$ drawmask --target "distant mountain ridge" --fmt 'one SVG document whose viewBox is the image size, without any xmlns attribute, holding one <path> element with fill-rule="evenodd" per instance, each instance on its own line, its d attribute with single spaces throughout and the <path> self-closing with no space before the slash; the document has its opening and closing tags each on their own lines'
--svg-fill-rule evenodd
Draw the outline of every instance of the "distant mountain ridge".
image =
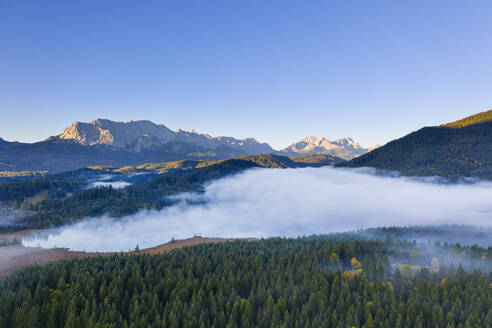
<svg viewBox="0 0 492 328">
<path fill-rule="evenodd" d="M 462 177 L 475 177 L 492 179 L 492 110 L 470 116 L 460 120 L 438 126 L 423 128 L 391 142 L 373 151 L 347 162 L 338 165 L 345 167 L 360 167 L 365 166 L 399 171 L 406 175 L 431 176 L 435 175 L 455 179 Z"/>
<path fill-rule="evenodd" d="M 351 139 L 346 138 L 331 142 L 324 138 L 310 137 L 303 139 L 303 147 L 298 143 L 281 151 L 275 150 L 266 143 L 260 142 L 253 138 L 239 139 L 225 136 L 213 137 L 208 134 L 199 134 L 193 130 L 187 131 L 179 129 L 174 131 L 163 125 L 143 120 L 139 121 L 117 122 L 105 119 L 97 119 L 88 123 L 76 122 L 64 129 L 62 133 L 40 142 L 32 143 L 8 142 L 0 139 L 0 171 L 48 171 L 55 172 L 68 171 L 89 166 L 109 166 L 113 167 L 134 166 L 146 163 L 156 163 L 189 159 L 198 160 L 220 160 L 235 157 L 262 154 L 272 154 L 290 157 L 317 154 L 331 155 L 337 163 L 357 156 L 368 151 Z"/>
<path fill-rule="evenodd" d="M 364 154 L 370 150 L 363 147 L 352 139 L 348 137 L 334 141 L 331 141 L 324 137 L 319 138 L 314 136 L 310 136 L 303 139 L 296 143 L 294 143 L 280 152 L 290 155 L 302 155 L 319 154 L 319 153 L 332 155 L 347 160 L 349 160 Z"/>
</svg>

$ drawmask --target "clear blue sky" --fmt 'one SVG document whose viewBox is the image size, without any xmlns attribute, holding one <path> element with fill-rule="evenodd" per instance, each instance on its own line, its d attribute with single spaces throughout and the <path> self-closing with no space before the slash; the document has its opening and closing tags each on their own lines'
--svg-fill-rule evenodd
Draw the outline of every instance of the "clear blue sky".
<svg viewBox="0 0 492 328">
<path fill-rule="evenodd" d="M 438 124 L 492 108 L 492 1 L 326 1 L 252 1 L 177 1 L 34 1 L 0 0 L 0 136 L 7 140 L 36 141 L 58 133 L 73 122 L 105 118 L 122 121 L 144 119 L 167 125 L 171 129 L 194 129 L 214 135 L 251 136 L 279 148 L 308 135 L 326 136 L 331 139 L 350 136 L 365 145 L 381 144 L 426 125 Z"/>
</svg>

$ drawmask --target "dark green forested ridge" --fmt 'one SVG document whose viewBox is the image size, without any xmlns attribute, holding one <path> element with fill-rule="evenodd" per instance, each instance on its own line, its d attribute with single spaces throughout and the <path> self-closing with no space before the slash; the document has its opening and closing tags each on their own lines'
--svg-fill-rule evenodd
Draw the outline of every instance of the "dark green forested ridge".
<svg viewBox="0 0 492 328">
<path fill-rule="evenodd" d="M 407 241 L 342 239 L 338 237 L 321 236 L 296 239 L 271 239 L 252 242 L 242 241 L 220 244 L 207 244 L 175 250 L 163 255 L 118 255 L 60 262 L 41 267 L 27 268 L 0 281 L 0 327 L 241 327 L 439 327 L 492 327 L 492 274 L 481 271 L 467 272 L 460 267 L 445 267 L 433 264 L 432 268 L 423 267 L 415 272 L 410 265 L 401 266 L 401 270 L 392 268 L 389 259 L 396 256 L 410 264 L 419 260 L 417 246 Z M 492 249 L 459 248 L 455 250 L 476 259 L 477 267 L 490 262 Z M 443 247 L 443 252 L 456 251 L 451 247 Z"/>
<path fill-rule="evenodd" d="M 342 167 L 374 167 L 380 169 L 401 171 L 404 175 L 431 176 L 435 175 L 444 177 L 454 180 L 463 177 L 474 177 L 492 179 L 492 123 L 491 119 L 492 111 L 488 111 L 453 123 L 436 127 L 425 127 L 399 139 L 392 141 L 381 147 L 348 162 L 339 164 Z"/>
<path fill-rule="evenodd" d="M 81 187 L 81 183 L 77 181 L 70 181 L 58 179 L 41 178 L 39 179 L 32 179 L 27 181 L 2 184 L 0 184 L 0 201 L 18 201 L 33 196 L 42 191 L 46 191 L 48 195 L 54 197 L 61 196 L 61 197 L 65 196 L 67 192 L 72 192 L 79 189 Z"/>
<path fill-rule="evenodd" d="M 234 158 L 254 163 L 260 167 L 269 168 L 293 168 L 310 167 L 331 166 L 343 162 L 343 159 L 327 154 L 316 154 L 312 155 L 288 157 L 271 154 L 260 154 L 256 155 L 247 155 Z M 201 168 L 222 163 L 229 160 L 216 160 L 212 161 L 200 160 L 182 160 L 170 162 L 156 163 L 147 163 L 136 166 L 131 166 L 113 169 L 109 169 L 109 171 L 121 173 L 124 172 L 130 173 L 141 172 L 151 172 L 160 174 L 181 172 L 185 170 Z"/>
<path fill-rule="evenodd" d="M 314 154 L 310 155 L 303 155 L 290 157 L 290 159 L 297 163 L 298 165 L 302 165 L 308 167 L 315 167 L 328 166 L 328 165 L 332 166 L 340 163 L 345 162 L 345 160 L 328 154 Z"/>
</svg>

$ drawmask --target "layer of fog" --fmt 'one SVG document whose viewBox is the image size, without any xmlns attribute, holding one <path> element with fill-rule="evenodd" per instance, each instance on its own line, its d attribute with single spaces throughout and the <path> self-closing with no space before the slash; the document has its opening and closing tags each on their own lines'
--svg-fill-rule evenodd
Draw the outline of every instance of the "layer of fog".
<svg viewBox="0 0 492 328">
<path fill-rule="evenodd" d="M 3 204 L 0 201 L 0 227 L 16 225 L 19 220 L 20 220 L 21 216 L 16 212 L 14 210 L 11 206 Z"/>
<path fill-rule="evenodd" d="M 127 181 L 123 181 L 119 175 L 107 174 L 101 174 L 95 179 L 91 181 L 91 180 L 88 181 L 89 183 L 86 188 L 88 189 L 100 187 L 111 187 L 115 189 L 121 189 L 131 185 L 131 183 Z"/>
<path fill-rule="evenodd" d="M 205 193 L 180 195 L 178 199 L 191 199 L 194 206 L 185 201 L 160 211 L 144 211 L 122 219 L 100 218 L 91 219 L 50 232 L 41 237 L 25 239 L 23 243 L 27 246 L 55 247 L 66 247 L 74 250 L 97 251 L 124 251 L 135 248 L 138 243 L 140 248 L 150 247 L 167 242 L 173 238 L 179 239 L 188 238 L 196 234 L 209 237 L 243 237 L 298 236 L 350 230 L 354 229 L 381 226 L 451 224 L 470 224 L 489 226 L 492 221 L 492 182 L 479 182 L 472 184 L 446 184 L 432 183 L 432 179 L 420 180 L 373 175 L 373 170 L 352 170 L 328 168 L 302 169 L 256 169 L 215 181 L 207 186 Z"/>
<path fill-rule="evenodd" d="M 447 225 L 430 226 L 392 227 L 388 229 L 383 229 L 379 228 L 360 231 L 355 232 L 359 238 L 376 239 L 385 239 L 386 235 L 391 234 L 397 239 L 410 241 L 414 242 L 420 246 L 430 246 L 435 244 L 442 245 L 446 244 L 451 245 L 459 244 L 461 246 L 468 246 L 477 245 L 486 248 L 492 245 L 492 226 L 475 226 L 463 224 L 457 225 Z"/>
<path fill-rule="evenodd" d="M 13 214 L 3 215 L 0 212 L 0 227 L 6 227 L 16 225 L 21 218 L 21 216 L 17 214 Z"/>
</svg>

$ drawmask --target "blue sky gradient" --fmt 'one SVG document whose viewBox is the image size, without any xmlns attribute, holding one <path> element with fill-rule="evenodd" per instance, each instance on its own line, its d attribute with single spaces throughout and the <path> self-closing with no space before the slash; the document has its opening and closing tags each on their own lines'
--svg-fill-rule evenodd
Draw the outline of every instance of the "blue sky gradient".
<svg viewBox="0 0 492 328">
<path fill-rule="evenodd" d="M 279 149 L 307 135 L 325 136 L 333 140 L 349 135 L 366 146 L 381 144 L 424 126 L 439 124 L 492 108 L 492 1 L 229 1 L 20 1 L 0 0 L 0 137 L 8 140 L 37 141 L 59 133 L 72 122 L 105 118 L 121 121 L 148 119 L 172 128 L 194 129 L 214 135 L 252 136 Z"/>
</svg>

